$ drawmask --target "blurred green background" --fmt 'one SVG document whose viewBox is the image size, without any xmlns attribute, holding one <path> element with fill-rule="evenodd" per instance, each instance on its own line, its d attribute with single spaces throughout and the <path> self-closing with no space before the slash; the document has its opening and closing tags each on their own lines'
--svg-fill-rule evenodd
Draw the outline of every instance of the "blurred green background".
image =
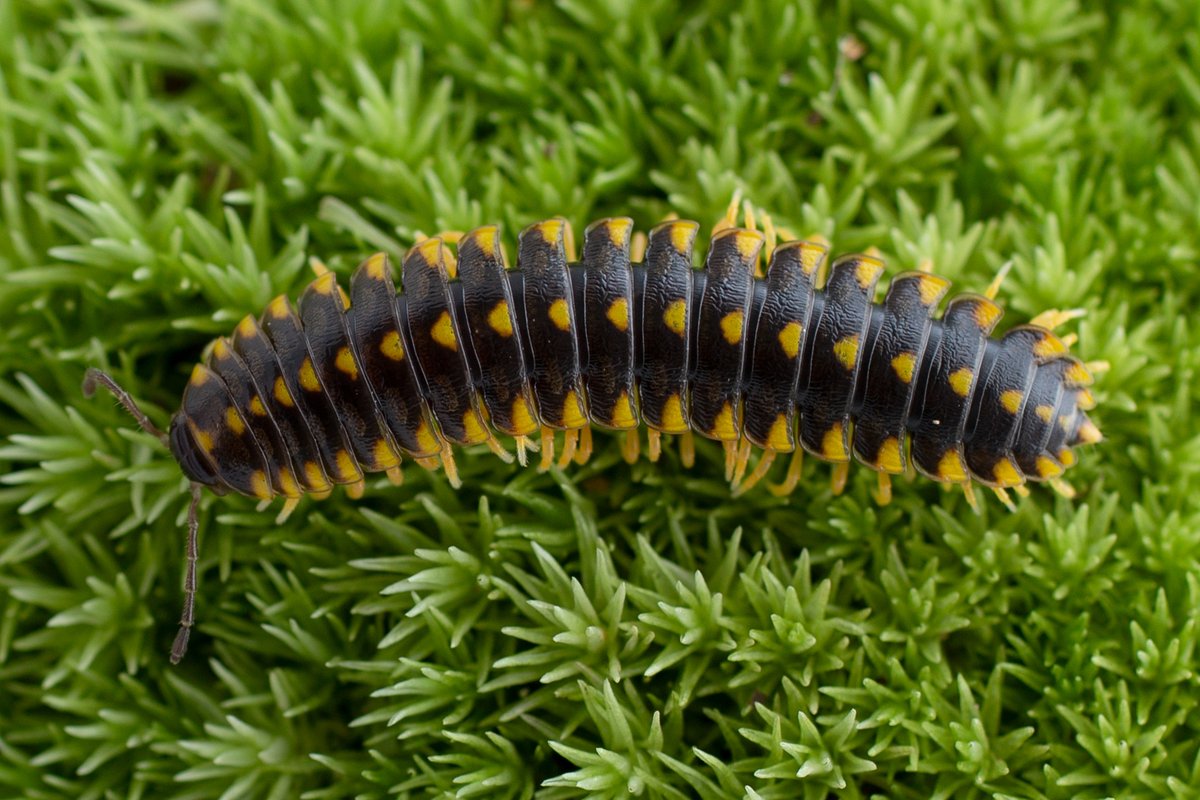
<svg viewBox="0 0 1200 800">
<path fill-rule="evenodd" d="M 1200 796 L 1197 652 L 1200 440 L 1195 422 L 1200 336 L 1187 314 L 1200 299 L 1200 32 L 1193 0 L 1080 3 L 1061 0 L 782 2 L 359 0 L 0 0 L 0 798 L 823 797 L 1191 798 Z M 477 452 L 459 455 L 464 489 L 416 469 L 400 489 L 376 481 L 362 501 L 306 501 L 284 526 L 243 498 L 205 499 L 198 628 L 188 660 L 172 669 L 166 657 L 179 608 L 186 493 L 176 464 L 106 396 L 85 402 L 78 388 L 86 365 L 109 367 L 164 425 L 205 342 L 309 279 L 308 256 L 321 256 L 342 276 L 375 249 L 399 256 L 417 234 L 501 221 L 508 239 L 534 219 L 632 214 L 643 229 L 670 212 L 711 224 L 736 189 L 794 231 L 826 235 L 840 252 L 878 246 L 896 272 L 928 259 L 961 290 L 981 290 L 1010 259 L 1003 328 L 1049 307 L 1084 308 L 1076 352 L 1112 363 L 1096 387 L 1105 439 L 1069 473 L 1076 501 L 1037 487 L 1011 514 L 989 495 L 981 515 L 928 481 L 899 482 L 892 506 L 873 505 L 873 473 L 854 469 L 846 495 L 831 497 L 826 466 L 809 463 L 802 486 L 786 501 L 759 490 L 731 500 L 718 448 L 701 446 L 697 468 L 683 470 L 672 447 L 660 463 L 625 466 L 610 436 L 587 467 L 540 475 Z"/>
</svg>

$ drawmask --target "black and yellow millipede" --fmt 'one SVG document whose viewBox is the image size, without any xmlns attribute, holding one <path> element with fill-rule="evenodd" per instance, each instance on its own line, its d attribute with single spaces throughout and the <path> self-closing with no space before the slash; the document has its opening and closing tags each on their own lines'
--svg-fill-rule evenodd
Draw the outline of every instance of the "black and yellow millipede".
<svg viewBox="0 0 1200 800">
<path fill-rule="evenodd" d="M 1059 475 L 1076 461 L 1072 448 L 1102 438 L 1085 412 L 1094 406 L 1090 371 L 1051 330 L 1075 314 L 1051 310 L 995 339 L 991 335 L 1002 313 L 994 301 L 1000 278 L 984 293 L 958 295 L 936 316 L 950 282 L 925 270 L 902 273 L 876 303 L 883 263 L 873 255 L 849 255 L 830 262 L 823 241 L 776 241 L 768 220 L 760 233 L 747 206 L 747 227 L 738 228 L 735 203 L 712 235 L 703 270 L 693 268 L 698 223 L 672 219 L 635 238 L 631 218 L 606 218 L 588 226 L 577 262 L 570 224 L 560 218 L 538 222 L 520 233 L 516 267 L 507 265 L 497 225 L 419 241 L 404 258 L 398 295 L 386 255 L 373 255 L 355 270 L 347 294 L 323 265 L 296 305 L 280 295 L 259 318 L 247 316 L 196 365 L 167 434 L 162 433 L 108 374 L 89 369 L 83 391 L 108 387 L 144 428 L 164 441 L 191 482 L 184 609 L 171 661 L 182 659 L 193 623 L 199 499 L 202 487 L 267 500 L 282 496 L 285 518 L 304 496 L 327 497 L 338 484 L 360 497 L 366 473 L 383 472 L 399 484 L 403 457 L 430 469 L 441 467 L 457 487 L 453 446 L 486 445 L 507 461 L 514 458 L 497 437 L 512 437 L 522 465 L 528 451 L 540 451 L 541 468 L 585 462 L 592 452 L 592 429 L 622 432 L 626 460 L 639 458 L 641 425 L 647 427 L 649 458 L 658 461 L 664 435 L 678 437 L 682 463 L 694 460 L 693 433 L 720 442 L 726 451 L 726 477 L 740 494 L 765 478 L 779 454 L 789 456 L 781 481 L 769 488 L 781 496 L 796 489 L 805 451 L 834 464 L 834 492 L 842 490 L 852 458 L 878 471 L 880 503 L 891 497 L 890 476 L 914 470 L 939 482 L 961 485 L 974 506 L 973 481 L 991 488 L 1008 504 L 1007 489 L 1024 493 L 1026 481 L 1044 481 L 1069 495 Z"/>
</svg>

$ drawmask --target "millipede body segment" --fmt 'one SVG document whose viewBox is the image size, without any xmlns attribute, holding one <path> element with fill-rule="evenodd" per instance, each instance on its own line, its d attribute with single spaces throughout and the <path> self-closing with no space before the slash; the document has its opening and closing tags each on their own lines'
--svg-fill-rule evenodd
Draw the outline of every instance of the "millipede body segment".
<svg viewBox="0 0 1200 800">
<path fill-rule="evenodd" d="M 982 295 L 959 295 L 935 318 L 949 283 L 927 272 L 896 276 L 881 303 L 874 299 L 883 264 L 869 255 L 846 256 L 831 263 L 824 287 L 817 286 L 828 253 L 824 244 L 794 240 L 773 248 L 765 277 L 755 277 L 765 237 L 754 229 L 726 228 L 713 237 L 703 271 L 692 268 L 697 223 L 671 220 L 650 231 L 641 263 L 631 263 L 632 220 L 615 217 L 588 226 L 579 262 L 571 261 L 569 227 L 561 218 L 540 222 L 521 232 L 516 269 L 506 268 L 496 225 L 479 228 L 459 238 L 456 255 L 441 238 L 426 239 L 407 253 L 397 295 L 387 258 L 378 253 L 356 269 L 348 296 L 324 270 L 293 306 L 283 295 L 270 303 L 261 318 L 247 317 L 194 370 L 169 433 L 172 452 L 195 483 L 264 500 L 327 494 L 336 483 L 359 487 L 366 472 L 395 471 L 404 457 L 453 470 L 451 447 L 487 444 L 504 454 L 495 433 L 515 438 L 521 450 L 554 446 L 553 431 L 565 431 L 576 456 L 579 431 L 650 429 L 654 457 L 662 434 L 696 434 L 722 442 L 731 454 L 731 472 L 743 473 L 753 445 L 766 457 L 806 451 L 835 464 L 855 459 L 886 475 L 914 469 L 942 483 L 978 483 L 1001 489 L 1055 478 L 1075 461 L 1071 447 L 1099 438 L 1085 411 L 1093 406 L 1088 371 L 1049 329 L 1019 326 L 997 339 L 989 337 L 1002 311 Z"/>
<path fill-rule="evenodd" d="M 875 293 L 884 265 L 871 255 L 847 255 L 827 265 L 828 248 L 821 242 L 789 241 L 779 245 L 751 227 L 737 229 L 730 217 L 712 238 L 703 270 L 692 267 L 698 224 L 682 220 L 664 222 L 631 249 L 633 222 L 627 218 L 602 219 L 587 228 L 578 262 L 569 223 L 556 218 L 534 224 L 520 234 L 516 268 L 507 267 L 497 226 L 484 226 L 461 236 L 420 240 L 403 260 L 399 295 L 386 256 L 377 253 L 357 267 L 347 294 L 323 266 L 295 305 L 281 295 L 259 317 L 248 316 L 195 367 L 167 435 L 160 434 L 109 376 L 89 370 L 85 391 L 101 382 L 166 443 L 193 484 L 187 603 L 172 659 L 182 657 L 191 623 L 198 487 L 259 498 L 286 497 L 285 516 L 304 494 L 327 496 L 337 483 L 361 494 L 365 473 L 384 471 L 397 483 L 404 457 L 431 469 L 441 465 L 457 485 L 452 447 L 484 444 L 511 460 L 496 434 L 514 438 L 522 464 L 527 451 L 540 450 L 543 469 L 553 464 L 557 432 L 563 432 L 560 465 L 587 460 L 593 428 L 625 432 L 625 457 L 637 459 L 642 424 L 648 429 L 650 458 L 658 459 L 664 434 L 678 436 L 684 464 L 693 459 L 693 433 L 724 444 L 727 476 L 743 491 L 766 476 L 778 454 L 791 454 L 778 494 L 795 488 L 804 451 L 835 464 L 835 489 L 840 489 L 852 458 L 879 472 L 879 499 L 891 497 L 889 477 L 912 469 L 940 482 L 962 485 L 973 502 L 972 481 L 1004 493 L 1029 481 L 1047 481 L 1068 492 L 1057 477 L 1075 461 L 1072 447 L 1101 439 L 1086 413 L 1094 404 L 1089 371 L 1049 329 L 1071 314 L 1046 312 L 1047 327 L 1024 325 L 992 338 L 1001 310 L 987 295 L 959 295 L 937 316 L 949 281 L 924 271 L 899 274 L 879 303 Z M 755 448 L 761 451 L 753 471 L 746 473 Z"/>
</svg>

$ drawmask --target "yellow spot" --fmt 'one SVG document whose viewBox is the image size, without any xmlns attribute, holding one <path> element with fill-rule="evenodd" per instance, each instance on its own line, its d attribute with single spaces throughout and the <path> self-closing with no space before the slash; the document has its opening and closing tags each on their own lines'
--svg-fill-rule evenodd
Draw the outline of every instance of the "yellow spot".
<svg viewBox="0 0 1200 800">
<path fill-rule="evenodd" d="M 1074 414 L 1069 415 L 1059 415 L 1058 421 L 1060 426 L 1064 431 L 1069 432 L 1069 431 L 1074 419 Z"/>
<path fill-rule="evenodd" d="M 436 266 L 440 258 L 442 246 L 442 240 L 438 238 L 431 238 L 418 243 L 413 249 L 430 265 Z"/>
<path fill-rule="evenodd" d="M 1023 397 L 1022 392 L 1010 389 L 1003 392 L 1000 396 L 1000 404 L 1009 414 L 1016 414 L 1020 407 Z"/>
<path fill-rule="evenodd" d="M 727 313 L 720 321 L 720 327 L 724 338 L 730 345 L 737 345 L 741 340 L 743 335 L 744 319 L 744 312 L 738 310 Z"/>
<path fill-rule="evenodd" d="M 330 485 L 326 478 L 320 465 L 315 461 L 309 461 L 305 463 L 305 473 L 306 481 L 311 490 L 319 492 L 330 488 Z"/>
<path fill-rule="evenodd" d="M 828 251 L 824 246 L 810 242 L 801 242 L 798 246 L 801 248 L 800 259 L 801 268 L 804 275 L 811 276 L 817 272 Z"/>
<path fill-rule="evenodd" d="M 985 330 L 990 330 L 998 321 L 1003 313 L 999 306 L 988 300 L 977 300 L 974 310 L 974 317 L 979 327 Z"/>
<path fill-rule="evenodd" d="M 919 277 L 917 286 L 920 299 L 923 304 L 927 306 L 931 305 L 937 302 L 949 286 L 949 281 L 943 278 L 934 275 L 924 274 Z"/>
<path fill-rule="evenodd" d="M 1065 382 L 1069 385 L 1075 387 L 1089 385 L 1093 382 L 1093 378 L 1086 368 L 1081 364 L 1077 363 L 1073 363 L 1067 369 L 1064 376 Z"/>
<path fill-rule="evenodd" d="M 900 380 L 906 384 L 911 383 L 915 367 L 915 354 L 908 352 L 903 352 L 895 356 L 891 361 L 891 366 Z"/>
<path fill-rule="evenodd" d="M 201 365 L 197 364 L 193 368 L 189 381 L 192 386 L 199 387 L 203 386 L 208 381 L 208 371 Z"/>
<path fill-rule="evenodd" d="M 847 455 L 844 436 L 844 428 L 842 422 L 835 422 L 824 435 L 822 441 L 822 456 L 826 459 L 833 461 L 847 461 Z"/>
<path fill-rule="evenodd" d="M 487 319 L 489 325 L 496 333 L 505 338 L 510 338 L 513 334 L 513 329 L 512 320 L 507 301 L 501 299 L 493 308 L 489 313 Z"/>
<path fill-rule="evenodd" d="M 859 261 L 855 269 L 855 278 L 860 287 L 865 290 L 871 287 L 883 271 L 883 267 L 882 263 L 875 259 L 870 259 L 863 257 Z"/>
<path fill-rule="evenodd" d="M 878 453 L 877 466 L 887 473 L 900 474 L 904 469 L 901 457 L 901 446 L 898 437 L 888 437 L 882 444 Z"/>
<path fill-rule="evenodd" d="M 1036 460 L 1036 467 L 1040 478 L 1045 479 L 1056 477 L 1064 472 L 1064 468 L 1051 459 L 1045 456 L 1038 456 Z"/>
<path fill-rule="evenodd" d="M 331 272 L 325 272 L 312 282 L 312 287 L 315 292 L 325 295 L 332 295 L 336 280 L 336 276 Z"/>
<path fill-rule="evenodd" d="M 699 227 L 697 223 L 690 221 L 677 221 L 670 224 L 670 237 L 673 248 L 680 254 L 685 256 L 690 254 Z"/>
<path fill-rule="evenodd" d="M 1085 411 L 1095 408 L 1096 402 L 1094 394 L 1089 389 L 1082 389 L 1078 391 L 1076 398 L 1077 407 L 1081 410 Z"/>
<path fill-rule="evenodd" d="M 512 416 L 514 435 L 521 436 L 527 436 L 537 431 L 538 425 L 532 414 L 528 404 L 524 398 L 519 396 L 512 402 Z"/>
<path fill-rule="evenodd" d="M 189 420 L 189 427 L 193 437 L 197 444 L 205 453 L 212 454 L 214 445 L 212 435 L 206 431 L 202 430 Z"/>
<path fill-rule="evenodd" d="M 1062 448 L 1057 455 L 1059 462 L 1065 467 L 1072 467 L 1076 462 L 1076 457 L 1072 450 L 1068 448 Z"/>
<path fill-rule="evenodd" d="M 663 431 L 669 433 L 680 433 L 688 431 L 689 427 L 683 416 L 682 403 L 680 394 L 672 394 L 665 401 L 661 414 Z"/>
<path fill-rule="evenodd" d="M 755 260 L 764 242 L 764 238 L 762 234 L 756 231 L 744 230 L 737 230 L 735 234 L 735 245 L 743 261 L 749 263 Z"/>
<path fill-rule="evenodd" d="M 1084 444 L 1094 444 L 1100 442 L 1104 437 L 1096 425 L 1089 420 L 1085 420 L 1080 426 L 1077 432 L 1077 437 L 1080 442 Z"/>
<path fill-rule="evenodd" d="M 778 340 L 781 347 L 789 359 L 793 359 L 798 356 L 802 331 L 802 325 L 798 322 L 793 321 L 786 324 L 780 331 L 778 335 Z"/>
<path fill-rule="evenodd" d="M 605 224 L 609 238 L 613 245 L 619 248 L 625 247 L 632 229 L 632 220 L 625 217 L 608 220 Z"/>
<path fill-rule="evenodd" d="M 482 422 L 477 412 L 472 408 L 465 412 L 462 419 L 465 437 L 467 444 L 473 444 L 485 441 L 489 438 L 489 433 L 484 427 Z"/>
<path fill-rule="evenodd" d="M 996 463 L 993 469 L 993 479 L 1003 487 L 1017 486 L 1022 484 L 1025 481 L 1009 458 L 1004 458 Z"/>
<path fill-rule="evenodd" d="M 628 302 L 625 298 L 619 298 L 610 305 L 606 314 L 607 318 L 614 327 L 623 332 L 627 330 L 629 321 Z"/>
<path fill-rule="evenodd" d="M 685 299 L 678 299 L 671 302 L 667 307 L 663 315 L 664 322 L 671 331 L 680 336 L 685 335 L 686 325 L 687 305 Z"/>
<path fill-rule="evenodd" d="M 574 390 L 569 390 L 564 398 L 563 409 L 563 418 L 562 422 L 565 428 L 576 428 L 581 427 L 587 424 L 587 420 L 584 415 L 584 411 L 577 394 Z"/>
<path fill-rule="evenodd" d="M 382 253 L 375 253 L 365 262 L 364 267 L 367 275 L 372 279 L 378 281 L 382 281 L 386 279 L 388 270 L 388 262 L 386 254 Z"/>
<path fill-rule="evenodd" d="M 341 300 L 344 309 L 349 309 L 351 305 L 351 302 L 349 297 L 345 290 L 340 286 L 338 286 L 338 294 Z"/>
<path fill-rule="evenodd" d="M 280 468 L 279 475 L 279 480 L 283 494 L 287 497 L 292 498 L 301 496 L 302 491 L 289 469 L 285 468 Z"/>
<path fill-rule="evenodd" d="M 384 356 L 392 360 L 397 361 L 403 360 L 404 356 L 404 351 L 399 332 L 395 330 L 391 330 L 386 333 L 381 342 L 380 349 Z"/>
<path fill-rule="evenodd" d="M 290 306 L 286 296 L 281 295 L 273 299 L 269 304 L 267 308 L 267 312 L 272 318 L 279 319 L 286 319 L 290 313 Z"/>
<path fill-rule="evenodd" d="M 1052 421 L 1054 413 L 1053 407 L 1043 404 L 1036 406 L 1035 411 L 1036 415 L 1044 422 L 1048 424 Z"/>
<path fill-rule="evenodd" d="M 972 370 L 963 366 L 951 373 L 948 379 L 950 386 L 955 393 L 963 397 L 967 396 L 970 390 L 974 375 Z"/>
<path fill-rule="evenodd" d="M 340 449 L 336 455 L 336 461 L 339 477 L 344 481 L 350 482 L 358 479 L 362 477 L 361 471 L 351 455 L 346 449 Z"/>
<path fill-rule="evenodd" d="M 358 376 L 358 369 L 357 364 L 351 352 L 348 347 L 343 346 L 339 350 L 335 359 L 335 365 L 337 369 L 347 375 L 353 380 L 357 380 Z"/>
<path fill-rule="evenodd" d="M 498 232 L 498 228 L 493 225 L 478 228 L 472 235 L 473 238 L 483 255 L 489 258 L 494 258 L 497 252 Z"/>
<path fill-rule="evenodd" d="M 791 451 L 794 446 L 791 440 L 791 427 L 785 414 L 778 414 L 768 434 L 766 444 L 770 450 L 781 452 Z"/>
<path fill-rule="evenodd" d="M 277 402 L 286 407 L 294 407 L 294 402 L 291 394 L 282 376 L 276 378 L 273 389 L 274 396 Z"/>
<path fill-rule="evenodd" d="M 252 338 L 258 334 L 258 326 L 256 321 L 253 316 L 248 315 L 239 322 L 236 332 L 244 338 Z"/>
<path fill-rule="evenodd" d="M 571 323 L 568 304 L 565 299 L 560 298 L 553 301 L 550 306 L 548 314 L 555 327 L 562 331 L 567 332 L 571 330 Z"/>
<path fill-rule="evenodd" d="M 250 411 L 257 417 L 267 416 L 267 410 L 264 405 L 260 396 L 256 394 L 251 397 L 249 405 Z"/>
<path fill-rule="evenodd" d="M 223 360 L 228 357 L 229 351 L 224 339 L 223 338 L 215 340 L 212 353 L 217 360 Z"/>
<path fill-rule="evenodd" d="M 430 330 L 430 334 L 433 340 L 443 347 L 452 350 L 457 351 L 458 347 L 457 340 L 451 318 L 448 310 L 443 310 Z"/>
<path fill-rule="evenodd" d="M 1036 357 L 1044 360 L 1053 358 L 1068 352 L 1066 345 L 1060 338 L 1047 332 L 1040 340 L 1033 345 L 1033 352 Z"/>
<path fill-rule="evenodd" d="M 273 497 L 273 493 L 271 489 L 266 475 L 263 470 L 256 470 L 251 474 L 250 481 L 251 490 L 255 497 L 264 500 L 268 500 Z"/>
<path fill-rule="evenodd" d="M 859 344 L 859 340 L 857 335 L 852 335 L 843 338 L 834 344 L 833 348 L 835 356 L 840 363 L 847 369 L 852 369 L 856 366 Z"/>
<path fill-rule="evenodd" d="M 307 356 L 302 363 L 298 375 L 298 379 L 302 388 L 310 392 L 316 392 L 320 390 L 320 384 L 316 375 L 311 359 Z"/>
<path fill-rule="evenodd" d="M 637 420 L 633 412 L 633 405 L 627 392 L 622 391 L 613 407 L 611 415 L 613 426 L 622 429 L 637 427 Z"/>
<path fill-rule="evenodd" d="M 937 467 L 937 478 L 942 481 L 960 483 L 966 481 L 967 477 L 961 457 L 955 448 L 945 452 Z"/>
<path fill-rule="evenodd" d="M 417 443 L 421 454 L 438 453 L 441 449 L 441 445 L 427 421 L 422 420 L 418 427 L 416 434 Z"/>
<path fill-rule="evenodd" d="M 563 228 L 563 220 L 559 219 L 551 219 L 535 224 L 532 228 L 539 232 L 547 243 L 552 244 L 556 244 L 559 240 L 561 236 Z"/>
<path fill-rule="evenodd" d="M 728 441 L 738 439 L 738 433 L 734 424 L 733 409 L 731 403 L 726 402 L 722 407 L 715 420 L 712 428 L 710 432 L 711 436 L 719 440 Z"/>
<path fill-rule="evenodd" d="M 245 423 L 235 407 L 229 406 L 226 410 L 226 422 L 229 428 L 235 435 L 240 436 L 245 432 Z"/>
<path fill-rule="evenodd" d="M 400 460 L 399 456 L 385 438 L 381 438 L 376 441 L 373 452 L 374 465 L 376 469 L 382 470 L 391 468 L 399 464 Z"/>
</svg>

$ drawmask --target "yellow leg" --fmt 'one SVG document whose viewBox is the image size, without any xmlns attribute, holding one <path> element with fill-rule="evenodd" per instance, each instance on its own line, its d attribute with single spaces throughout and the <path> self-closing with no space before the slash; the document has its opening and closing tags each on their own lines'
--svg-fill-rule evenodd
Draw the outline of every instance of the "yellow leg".
<svg viewBox="0 0 1200 800">
<path fill-rule="evenodd" d="M 1051 331 L 1071 320 L 1081 318 L 1086 315 L 1086 311 L 1082 309 L 1070 309 L 1066 310 L 1048 309 L 1034 317 L 1028 324 L 1041 327 Z"/>
<path fill-rule="evenodd" d="M 287 498 L 282 509 L 275 519 L 276 524 L 283 524 L 288 519 L 300 502 L 300 498 Z"/>
<path fill-rule="evenodd" d="M 661 455 L 661 448 L 662 434 L 658 431 L 652 428 L 648 428 L 648 455 L 649 459 L 652 463 L 656 463 L 659 459 Z"/>
<path fill-rule="evenodd" d="M 310 268 L 316 277 L 320 277 L 330 272 L 329 268 L 327 266 L 322 260 L 315 256 L 309 258 L 309 264 Z"/>
<path fill-rule="evenodd" d="M 256 506 L 256 511 L 261 512 L 265 510 L 269 507 L 272 501 L 271 499 L 262 499 Z"/>
<path fill-rule="evenodd" d="M 622 454 L 625 461 L 631 465 L 636 463 L 640 455 L 640 439 L 637 428 L 631 428 L 626 430 L 624 439 L 622 445 Z"/>
<path fill-rule="evenodd" d="M 736 465 L 738 447 L 737 440 L 724 440 L 721 443 L 725 453 L 725 480 L 731 483 Z"/>
<path fill-rule="evenodd" d="M 640 231 L 636 231 L 631 237 L 630 256 L 631 263 L 639 263 L 643 262 L 648 241 L 646 234 Z"/>
<path fill-rule="evenodd" d="M 386 474 L 390 482 L 395 486 L 402 486 L 404 481 L 404 474 L 402 468 L 398 465 L 388 469 Z"/>
<path fill-rule="evenodd" d="M 762 214 L 765 242 L 763 250 L 763 256 L 764 260 L 768 265 L 774 250 L 779 242 L 778 233 L 769 214 L 763 212 Z"/>
<path fill-rule="evenodd" d="M 998 296 L 1001 285 L 1012 268 L 1013 262 L 1010 260 L 1002 266 L 991 283 L 983 293 L 987 299 L 993 300 Z"/>
<path fill-rule="evenodd" d="M 574 458 L 579 438 L 579 429 L 569 429 L 564 432 L 564 448 L 557 462 L 557 466 L 561 469 L 565 469 L 570 464 Z"/>
<path fill-rule="evenodd" d="M 994 487 L 993 491 L 997 497 L 1011 513 L 1017 510 L 1015 505 L 1006 489 L 1002 487 Z"/>
<path fill-rule="evenodd" d="M 581 429 L 580 444 L 575 456 L 575 463 L 582 466 L 590 459 L 594 451 L 592 430 L 590 426 L 586 426 Z"/>
<path fill-rule="evenodd" d="M 1070 348 L 1077 344 L 1079 339 L 1076 333 L 1073 332 L 1062 335 L 1061 340 L 1066 348 Z"/>
<path fill-rule="evenodd" d="M 1094 361 L 1089 361 L 1084 363 L 1084 367 L 1091 373 L 1098 374 L 1106 372 L 1111 369 L 1111 365 L 1109 361 L 1105 360 L 1096 360 Z"/>
<path fill-rule="evenodd" d="M 736 486 L 732 493 L 732 497 L 738 497 L 746 493 L 756 486 L 767 474 L 775 459 L 776 455 L 776 451 L 767 449 L 763 452 L 755 468 L 748 476 L 745 481 Z"/>
<path fill-rule="evenodd" d="M 743 437 L 739 443 L 735 468 L 732 480 L 732 484 L 736 486 L 741 483 L 745 475 L 752 448 L 751 442 L 747 439 Z"/>
<path fill-rule="evenodd" d="M 575 236 L 574 235 L 573 228 L 570 222 L 564 219 L 564 248 L 568 262 L 573 262 L 577 261 Z"/>
<path fill-rule="evenodd" d="M 1030 489 L 1025 485 L 1020 485 L 1012 487 L 1012 488 L 1015 493 L 1020 497 L 1025 498 L 1029 497 L 1031 493 Z"/>
<path fill-rule="evenodd" d="M 683 433 L 680 437 L 680 456 L 681 464 L 686 468 L 690 468 L 694 466 L 695 462 L 695 442 L 693 433 L 689 430 Z"/>
<path fill-rule="evenodd" d="M 799 483 L 801 477 L 804 457 L 803 448 L 797 447 L 793 452 L 783 483 L 768 486 L 771 493 L 776 496 L 785 496 L 791 493 Z"/>
<path fill-rule="evenodd" d="M 416 463 L 423 468 L 429 471 L 435 471 L 440 468 L 441 462 L 438 456 L 433 456 L 414 459 Z"/>
<path fill-rule="evenodd" d="M 745 225 L 746 228 L 753 231 L 757 231 L 757 222 L 753 206 L 748 199 L 743 202 L 743 209 Z"/>
<path fill-rule="evenodd" d="M 505 464 L 511 464 L 514 459 L 512 454 L 508 452 L 506 448 L 493 436 L 489 435 L 486 443 L 491 452 L 501 459 Z"/>
<path fill-rule="evenodd" d="M 922 258 L 918 264 L 917 270 L 924 273 L 933 273 L 933 260 L 928 258 Z"/>
<path fill-rule="evenodd" d="M 838 496 L 843 493 L 848 479 L 850 464 L 847 460 L 847 462 L 839 462 L 834 464 L 833 471 L 831 478 L 831 491 L 834 496 Z"/>
<path fill-rule="evenodd" d="M 453 488 L 457 489 L 461 488 L 462 483 L 459 477 L 451 446 L 449 443 L 444 443 L 440 456 L 443 468 L 445 470 L 448 481 Z"/>
<path fill-rule="evenodd" d="M 878 478 L 878 488 L 875 497 L 876 503 L 881 506 L 889 505 L 892 500 L 892 492 L 891 475 L 883 471 L 877 472 Z"/>
<path fill-rule="evenodd" d="M 738 211 L 741 203 L 742 193 L 740 188 L 735 191 L 723 217 L 714 225 L 712 233 L 713 236 L 724 230 L 737 226 Z"/>
<path fill-rule="evenodd" d="M 964 493 L 964 495 L 969 505 L 976 514 L 981 514 L 981 509 L 973 484 L 969 483 L 960 484 Z"/>
<path fill-rule="evenodd" d="M 1052 489 L 1062 496 L 1068 499 L 1074 499 L 1076 496 L 1076 491 L 1072 486 L 1060 478 L 1055 478 L 1048 482 Z"/>
<path fill-rule="evenodd" d="M 528 457 L 527 457 L 530 441 L 526 436 L 518 436 L 514 438 L 516 449 L 518 464 L 523 467 L 527 466 Z"/>
<path fill-rule="evenodd" d="M 365 480 L 361 479 L 346 485 L 346 492 L 348 497 L 355 500 L 360 499 L 365 493 Z"/>
<path fill-rule="evenodd" d="M 555 448 L 555 432 L 552 428 L 541 427 L 541 460 L 538 468 L 540 472 L 544 472 L 550 469 L 554 462 Z"/>
</svg>

